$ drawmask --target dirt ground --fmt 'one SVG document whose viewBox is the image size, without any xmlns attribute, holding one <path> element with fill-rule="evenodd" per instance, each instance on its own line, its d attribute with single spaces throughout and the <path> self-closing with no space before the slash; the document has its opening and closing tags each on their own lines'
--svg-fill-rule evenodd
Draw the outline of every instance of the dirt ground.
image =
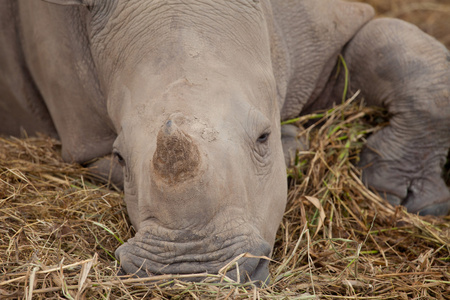
<svg viewBox="0 0 450 300">
<path fill-rule="evenodd" d="M 416 25 L 427 33 L 435 37 L 443 43 L 450 49 L 450 0 L 353 0 L 355 1 L 367 3 L 373 6 L 376 10 L 379 16 L 400 18 Z"/>
</svg>

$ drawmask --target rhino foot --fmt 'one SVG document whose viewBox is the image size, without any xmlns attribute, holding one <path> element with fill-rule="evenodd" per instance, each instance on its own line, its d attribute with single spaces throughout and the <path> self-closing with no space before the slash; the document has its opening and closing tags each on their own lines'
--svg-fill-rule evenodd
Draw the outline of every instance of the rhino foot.
<svg viewBox="0 0 450 300">
<path fill-rule="evenodd" d="M 400 205 L 406 207 L 407 211 L 411 213 L 417 213 L 420 215 L 431 215 L 440 216 L 447 215 L 450 210 L 450 192 L 441 176 L 443 163 L 446 157 L 445 151 L 440 151 L 434 147 L 412 151 L 402 151 L 395 147 L 390 147 L 396 149 L 396 153 L 389 153 L 385 151 L 387 144 L 394 145 L 393 141 L 388 141 L 384 139 L 389 128 L 386 129 L 371 137 L 368 142 L 368 147 L 362 151 L 359 166 L 362 168 L 363 180 L 369 187 L 377 192 L 391 204 L 395 206 Z"/>
<path fill-rule="evenodd" d="M 422 202 L 422 205 L 426 205 L 418 211 L 413 212 L 417 213 L 422 216 L 428 215 L 441 216 L 445 216 L 450 210 L 450 198 L 444 198 L 435 202 L 429 201 Z M 399 198 L 398 196 L 387 193 L 382 193 L 382 195 L 388 202 L 394 206 L 402 205 L 406 207 L 410 213 L 412 210 L 407 208 L 412 205 L 416 199 L 408 196 L 404 199 Z"/>
</svg>

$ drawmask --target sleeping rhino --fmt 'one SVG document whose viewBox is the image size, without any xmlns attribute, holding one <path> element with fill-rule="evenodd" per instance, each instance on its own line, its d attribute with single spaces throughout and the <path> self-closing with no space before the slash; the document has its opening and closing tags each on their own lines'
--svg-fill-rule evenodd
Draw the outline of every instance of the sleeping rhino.
<svg viewBox="0 0 450 300">
<path fill-rule="evenodd" d="M 333 105 L 344 88 L 344 75 L 335 76 L 339 53 L 349 67 L 352 90 L 360 90 L 368 104 L 385 107 L 391 116 L 389 126 L 370 137 L 361 157 L 364 181 L 393 205 L 404 205 L 411 213 L 445 215 L 450 210 L 450 192 L 440 177 L 450 144 L 450 53 L 444 46 L 412 25 L 395 19 L 373 19 L 373 9 L 365 4 L 328 0 L 184 0 L 1 0 L 0 6 L 0 133 L 8 135 L 42 132 L 61 139 L 63 160 L 84 164 L 123 187 L 128 214 L 137 234 L 115 251 L 125 272 L 139 276 L 157 274 L 216 273 L 236 256 L 247 252 L 257 257 L 242 257 L 228 275 L 237 280 L 267 280 L 269 263 L 260 256 L 270 256 L 276 232 L 285 208 L 287 189 L 285 156 L 296 143 L 297 132 L 291 127 L 280 127 L 281 121 Z"/>
</svg>

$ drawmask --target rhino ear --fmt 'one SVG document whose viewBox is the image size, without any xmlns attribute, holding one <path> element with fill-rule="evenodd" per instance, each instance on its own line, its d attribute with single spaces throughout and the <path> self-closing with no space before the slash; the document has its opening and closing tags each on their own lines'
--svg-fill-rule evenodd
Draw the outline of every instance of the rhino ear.
<svg viewBox="0 0 450 300">
<path fill-rule="evenodd" d="M 92 1 L 90 0 L 42 0 L 42 1 L 54 4 L 62 5 L 66 6 L 75 5 L 90 6 Z"/>
</svg>

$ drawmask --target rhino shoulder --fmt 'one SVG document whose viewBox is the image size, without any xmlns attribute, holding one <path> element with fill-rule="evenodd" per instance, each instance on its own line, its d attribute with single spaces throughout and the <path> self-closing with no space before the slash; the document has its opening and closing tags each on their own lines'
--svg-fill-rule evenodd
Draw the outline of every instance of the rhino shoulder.
<svg viewBox="0 0 450 300">
<path fill-rule="evenodd" d="M 305 13 L 309 15 L 309 20 L 313 23 L 319 37 L 320 38 L 325 41 L 330 40 L 340 45 L 349 41 L 362 26 L 363 26 L 374 17 L 374 10 L 370 5 L 363 3 L 350 2 L 335 0 L 304 0 L 305 4 Z"/>
<path fill-rule="evenodd" d="M 271 4 L 275 21 L 280 37 L 283 41 L 288 62 L 286 70 L 278 73 L 284 74 L 287 82 L 285 92 L 280 95 L 281 119 L 287 119 L 296 117 L 308 103 L 312 103 L 317 96 L 321 93 L 342 49 L 363 26 L 373 18 L 374 10 L 370 5 L 336 0 L 273 0 Z M 280 78 L 277 85 L 280 86 L 279 82 L 284 83 Z"/>
</svg>

